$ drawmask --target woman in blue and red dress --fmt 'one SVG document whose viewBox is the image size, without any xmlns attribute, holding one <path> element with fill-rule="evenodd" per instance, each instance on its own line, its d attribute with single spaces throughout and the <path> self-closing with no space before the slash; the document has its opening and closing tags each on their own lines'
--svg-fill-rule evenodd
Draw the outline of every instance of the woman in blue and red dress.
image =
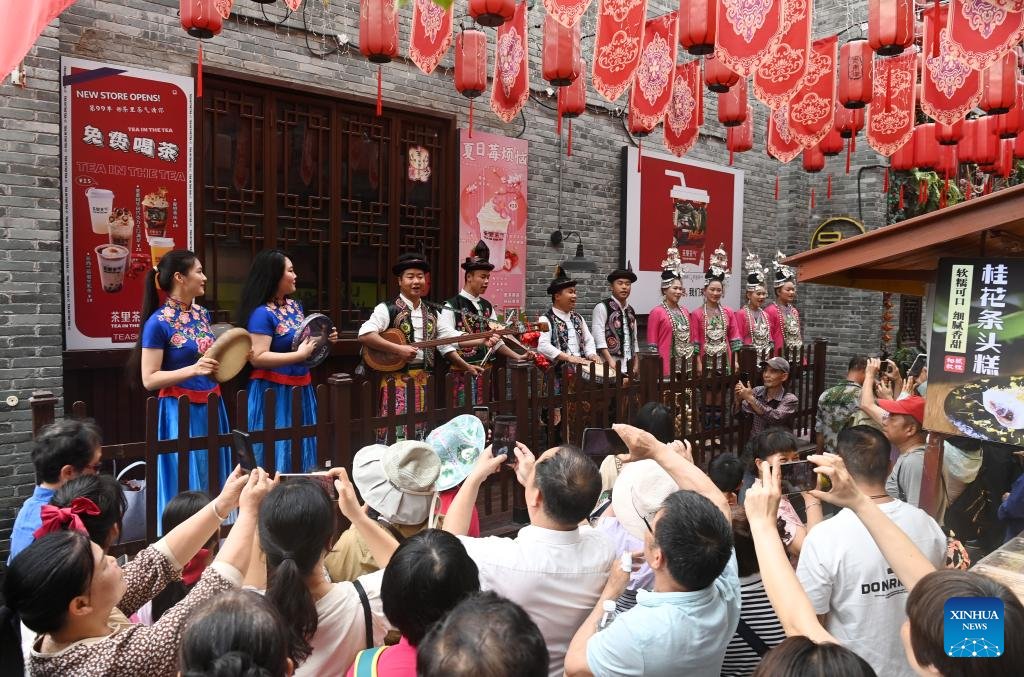
<svg viewBox="0 0 1024 677">
<path fill-rule="evenodd" d="M 151 269 L 146 275 L 141 317 L 145 318 L 137 347 L 142 382 L 146 390 L 159 390 L 157 435 L 160 440 L 178 438 L 179 397 L 184 396 L 189 400 L 189 435 L 194 438 L 207 436 L 208 394 L 220 392 L 219 383 L 212 377 L 218 366 L 217 361 L 203 355 L 216 339 L 211 329 L 209 311 L 193 302 L 205 293 L 206 278 L 201 263 L 192 251 L 174 250 L 164 255 L 156 268 Z M 158 457 L 157 478 L 157 513 L 162 515 L 165 504 L 179 492 L 187 489 L 217 492 L 219 487 L 208 487 L 208 455 L 206 450 L 191 450 L 189 458 L 189 487 L 178 487 L 178 455 L 162 454 Z M 219 479 L 222 486 L 231 469 L 229 449 L 222 446 L 219 459 Z M 219 432 L 226 433 L 230 428 L 224 403 L 220 399 L 218 410 L 212 418 L 219 424 Z M 160 304 L 160 291 L 167 295 Z"/>
<path fill-rule="evenodd" d="M 297 278 L 292 261 L 284 252 L 274 249 L 260 252 L 254 260 L 242 294 L 237 318 L 238 324 L 247 328 L 252 337 L 253 351 L 250 361 L 253 367 L 248 386 L 248 430 L 264 430 L 264 394 L 272 389 L 275 393 L 275 428 L 289 428 L 292 424 L 292 388 L 300 388 L 303 420 L 300 425 L 316 424 L 316 398 L 309 369 L 304 363 L 316 349 L 316 340 L 308 339 L 292 351 L 292 344 L 295 333 L 305 318 L 302 305 L 291 297 L 297 290 Z M 274 469 L 280 472 L 307 472 L 317 467 L 316 437 L 306 437 L 302 439 L 301 456 L 293 464 L 291 440 L 280 440 L 275 443 Z M 257 465 L 265 467 L 263 444 L 256 444 L 253 449 Z M 331 336 L 332 341 L 337 339 L 336 330 Z"/>
</svg>

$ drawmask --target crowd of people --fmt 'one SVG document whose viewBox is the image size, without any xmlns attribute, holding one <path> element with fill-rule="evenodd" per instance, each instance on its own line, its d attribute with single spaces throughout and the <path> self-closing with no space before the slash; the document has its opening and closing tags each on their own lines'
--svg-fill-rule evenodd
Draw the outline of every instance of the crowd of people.
<svg viewBox="0 0 1024 677">
<path fill-rule="evenodd" d="M 671 408 L 655 402 L 644 406 L 631 425 L 613 425 L 628 451 L 600 462 L 568 444 L 535 454 L 520 442 L 509 456 L 493 454 L 480 418 L 462 415 L 433 430 L 428 439 L 369 445 L 355 455 L 351 479 L 343 468 L 292 479 L 235 467 L 216 497 L 186 491 L 167 503 L 163 537 L 121 565 L 109 552 L 118 543 L 126 502 L 117 480 L 96 472 L 101 432 L 90 421 L 61 420 L 39 434 L 32 456 L 41 484 L 19 512 L 0 610 L 3 674 L 232 676 L 333 674 L 399 676 L 679 675 L 1009 675 L 1024 672 L 1024 606 L 1006 586 L 981 574 L 948 567 L 946 536 L 935 519 L 909 501 L 911 462 L 890 463 L 894 447 L 903 459 L 916 452 L 900 416 L 913 417 L 913 399 L 900 410 L 886 398 L 872 403 L 890 414 L 879 428 L 864 424 L 844 426 L 807 459 L 819 477 L 814 489 L 795 490 L 783 478 L 785 465 L 798 457 L 798 440 L 787 430 L 770 426 L 754 436 L 747 459 L 719 454 L 705 472 L 694 463 L 689 443 L 674 439 Z M 998 657 L 952 658 L 943 643 L 943 605 L 949 597 L 995 597 L 1004 605 L 1005 643 Z M 529 523 L 513 538 L 481 535 L 475 507 L 486 479 L 506 467 L 522 486 Z M 226 538 L 219 537 L 224 519 L 236 515 Z M 852 362 L 850 384 L 856 384 L 861 363 Z M 862 367 L 869 377 L 879 367 L 873 360 Z"/>
</svg>

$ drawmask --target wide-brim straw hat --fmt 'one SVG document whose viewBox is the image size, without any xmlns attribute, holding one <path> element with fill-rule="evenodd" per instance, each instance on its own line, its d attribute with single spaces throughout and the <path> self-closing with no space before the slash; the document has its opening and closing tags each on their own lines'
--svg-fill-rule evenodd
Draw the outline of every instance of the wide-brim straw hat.
<svg viewBox="0 0 1024 677">
<path fill-rule="evenodd" d="M 406 440 L 388 446 L 375 444 L 362 448 L 353 459 L 352 478 L 364 502 L 379 513 L 383 519 L 394 524 L 405 525 L 417 525 L 427 521 L 440 470 L 441 462 L 431 446 L 424 442 L 416 440 Z"/>
<path fill-rule="evenodd" d="M 616 518 L 630 535 L 642 542 L 649 531 L 644 522 L 645 517 L 653 526 L 653 517 L 668 496 L 680 489 L 669 474 L 655 461 L 647 459 L 624 464 L 612 489 L 612 507 Z"/>
<path fill-rule="evenodd" d="M 437 486 L 437 491 L 444 491 L 459 485 L 469 476 L 481 452 L 486 445 L 486 431 L 478 416 L 465 414 L 457 416 L 428 434 L 426 440 L 440 459 L 441 465 Z"/>
</svg>

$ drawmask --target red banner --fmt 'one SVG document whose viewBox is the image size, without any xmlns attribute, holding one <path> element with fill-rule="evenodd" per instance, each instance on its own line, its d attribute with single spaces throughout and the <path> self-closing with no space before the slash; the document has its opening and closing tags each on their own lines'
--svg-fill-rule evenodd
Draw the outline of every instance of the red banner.
<svg viewBox="0 0 1024 677">
<path fill-rule="evenodd" d="M 487 297 L 499 312 L 506 307 L 524 308 L 526 299 L 526 250 L 528 141 L 477 131 L 469 138 L 467 130 L 460 130 L 460 208 L 459 265 L 470 254 L 479 240 L 484 240 L 490 251 L 490 261 L 495 267 L 490 279 Z M 457 279 L 461 280 L 463 271 L 459 269 Z"/>
<path fill-rule="evenodd" d="M 767 56 L 759 65 L 753 75 L 753 90 L 756 97 L 771 109 L 775 109 L 789 101 L 796 92 L 805 74 L 811 46 L 811 35 L 813 7 L 813 0 L 788 0 L 787 5 L 787 17 L 792 19 L 788 29 L 779 41 L 772 46 Z"/>
<path fill-rule="evenodd" d="M 834 121 L 836 90 L 837 50 L 837 36 L 833 35 L 813 42 L 805 74 L 800 87 L 789 103 L 789 128 L 805 149 L 812 148 L 831 131 Z"/>
<path fill-rule="evenodd" d="M 630 92 L 629 105 L 631 122 L 648 131 L 653 130 L 664 117 L 672 97 L 672 82 L 675 71 L 677 44 L 677 12 L 672 12 L 646 22 L 644 33 L 643 47 Z"/>
<path fill-rule="evenodd" d="M 647 8 L 647 0 L 600 0 L 598 11 L 592 74 L 593 88 L 610 103 L 616 101 L 629 86 L 633 80 L 640 56 L 640 48 L 644 38 L 644 30 Z"/>
<path fill-rule="evenodd" d="M 665 116 L 664 133 L 665 146 L 674 154 L 681 157 L 691 149 L 697 140 L 703 120 L 703 86 L 700 60 L 695 60 L 676 66 L 672 91 L 671 101 Z"/>
<path fill-rule="evenodd" d="M 413 0 L 413 17 L 409 43 L 409 57 L 426 74 L 431 74 L 447 52 L 452 42 L 453 16 L 451 9 L 444 9 L 430 0 Z"/>
<path fill-rule="evenodd" d="M 768 130 L 766 137 L 766 149 L 768 154 L 783 163 L 787 163 L 796 157 L 803 151 L 803 147 L 790 128 L 789 123 L 789 104 L 785 103 L 772 111 L 769 117 Z"/>
<path fill-rule="evenodd" d="M 883 57 L 875 56 L 873 64 L 874 76 L 872 90 L 872 99 L 868 107 L 868 117 L 866 135 L 871 147 L 884 156 L 890 156 L 905 144 L 913 135 L 917 88 L 916 83 L 918 56 L 918 48 L 912 48 L 895 57 Z"/>
<path fill-rule="evenodd" d="M 981 0 L 981 1 L 994 7 L 1002 9 L 1009 12 L 1017 12 L 1024 11 L 1024 0 Z"/>
<path fill-rule="evenodd" d="M 981 73 L 973 69 L 951 46 L 946 28 L 947 13 L 943 7 L 939 13 L 939 22 L 936 26 L 934 6 L 922 11 L 924 26 L 922 42 L 924 58 L 924 63 L 921 75 L 922 87 L 921 110 L 938 123 L 951 124 L 964 118 L 967 112 L 977 106 L 982 96 L 982 84 Z M 936 30 L 940 36 L 938 54 L 933 48 Z"/>
<path fill-rule="evenodd" d="M 168 251 L 193 247 L 193 180 L 192 171 L 193 125 L 193 79 L 181 76 L 63 57 L 61 64 L 62 88 L 62 157 L 63 163 L 65 270 L 65 327 L 67 350 L 128 348 L 138 339 L 144 275 Z"/>
<path fill-rule="evenodd" d="M 529 96 L 529 84 L 527 2 L 524 0 L 517 5 L 513 18 L 498 28 L 496 40 L 495 61 L 491 101 L 491 108 L 505 123 L 511 122 L 519 113 Z"/>
<path fill-rule="evenodd" d="M 544 0 L 543 4 L 547 13 L 564 26 L 568 28 L 573 28 L 580 20 L 589 8 L 592 0 Z"/>
<path fill-rule="evenodd" d="M 1008 51 L 1024 40 L 1024 10 L 1012 12 L 995 7 L 982 0 L 951 0 L 948 16 L 948 36 L 950 44 L 959 57 L 976 70 L 982 70 L 996 62 Z"/>
<path fill-rule="evenodd" d="M 786 27 L 783 16 L 784 0 L 719 0 L 717 19 L 716 56 L 727 66 L 742 77 L 746 77 L 754 73 L 757 67 L 765 58 Z"/>
</svg>

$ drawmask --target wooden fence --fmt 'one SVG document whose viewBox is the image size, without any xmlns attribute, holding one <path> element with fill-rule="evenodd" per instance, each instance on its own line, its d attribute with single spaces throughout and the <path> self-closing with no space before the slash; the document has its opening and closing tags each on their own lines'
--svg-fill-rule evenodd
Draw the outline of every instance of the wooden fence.
<svg viewBox="0 0 1024 677">
<path fill-rule="evenodd" d="M 350 471 L 354 452 L 386 435 L 393 442 L 395 428 L 430 430 L 460 414 L 471 414 L 474 404 L 488 407 L 492 416 L 505 414 L 517 417 L 518 438 L 538 454 L 562 440 L 578 444 L 584 429 L 631 421 L 643 403 L 660 400 L 674 409 L 678 436 L 693 442 L 695 461 L 704 468 L 717 453 L 742 450 L 749 434 L 748 425 L 735 414 L 733 390 L 741 372 L 749 372 L 755 384 L 761 382 L 756 354 L 746 348 L 733 355 L 730 371 L 716 374 L 709 369 L 699 375 L 675 365 L 670 376 L 663 376 L 660 355 L 642 352 L 636 378 L 602 378 L 599 368 L 563 367 L 543 371 L 528 363 L 489 368 L 481 378 L 479 401 L 459 404 L 454 373 L 428 378 L 425 411 L 379 415 L 381 378 L 337 373 L 317 387 L 317 423 L 274 428 L 275 392 L 268 391 L 264 400 L 266 429 L 248 431 L 248 403 L 246 391 L 236 393 L 234 428 L 249 432 L 253 443 L 264 444 L 266 470 L 275 471 L 274 441 L 291 440 L 292 468 L 300 468 L 301 439 L 316 438 L 319 468 L 343 466 Z M 216 413 L 206 436 L 189 437 L 189 400 L 180 397 L 177 439 L 157 439 L 158 399 L 150 396 L 145 403 L 145 441 L 103 446 L 103 459 L 117 466 L 144 459 L 147 470 L 156 468 L 158 454 L 178 455 L 178 487 L 188 486 L 190 450 L 207 450 L 209 487 L 217 487 L 221 470 L 218 449 L 232 444 L 230 431 L 218 432 Z M 817 340 L 792 356 L 793 367 L 787 389 L 797 395 L 800 404 L 791 424 L 799 436 L 813 435 L 818 395 L 823 391 L 827 341 Z M 521 491 L 511 470 L 504 469 L 485 484 L 477 504 L 483 533 L 507 533 L 526 517 Z M 54 420 L 57 399 L 48 391 L 37 391 L 31 398 L 34 432 Z M 156 540 L 157 527 L 155 473 L 149 471 L 146 501 L 148 541 Z M 74 402 L 65 413 L 81 419 L 103 403 Z M 300 391 L 291 390 L 292 420 L 302 421 Z M 393 403 L 396 395 L 394 377 L 383 378 L 387 400 Z M 219 396 L 210 394 L 208 412 L 218 412 Z M 413 386 L 408 384 L 407 401 L 413 401 Z M 562 413 L 559 421 L 551 414 L 556 408 Z"/>
</svg>

